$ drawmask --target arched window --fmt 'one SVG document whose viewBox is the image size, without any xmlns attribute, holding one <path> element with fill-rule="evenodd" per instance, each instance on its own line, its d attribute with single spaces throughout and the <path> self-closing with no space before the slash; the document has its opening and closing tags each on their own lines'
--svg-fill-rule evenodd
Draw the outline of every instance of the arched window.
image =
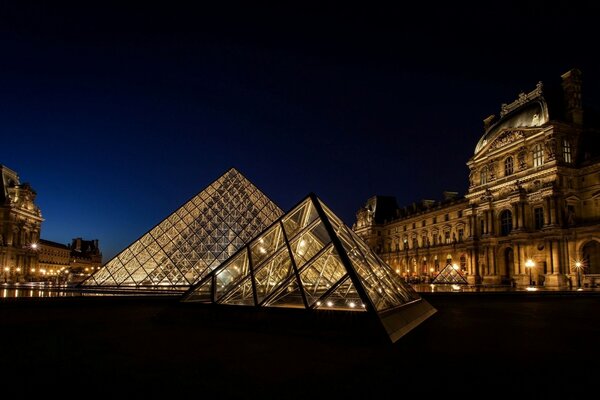
<svg viewBox="0 0 600 400">
<path fill-rule="evenodd" d="M 572 161 L 571 148 L 571 144 L 568 139 L 563 139 L 562 144 L 563 159 L 565 163 L 571 163 Z"/>
<path fill-rule="evenodd" d="M 504 165 L 504 175 L 507 176 L 511 175 L 513 174 L 514 166 L 513 157 L 511 156 L 506 159 Z"/>
<path fill-rule="evenodd" d="M 501 235 L 504 236 L 508 235 L 512 230 L 512 212 L 509 210 L 505 210 L 500 214 L 501 230 Z"/>
<path fill-rule="evenodd" d="M 480 172 L 480 184 L 482 185 L 487 183 L 488 177 L 488 169 L 487 167 L 483 167 Z"/>
<path fill-rule="evenodd" d="M 539 144 L 536 144 L 533 150 L 533 165 L 534 167 L 538 167 L 542 166 L 544 162 L 543 157 L 543 150 L 542 145 L 538 143 Z"/>
</svg>

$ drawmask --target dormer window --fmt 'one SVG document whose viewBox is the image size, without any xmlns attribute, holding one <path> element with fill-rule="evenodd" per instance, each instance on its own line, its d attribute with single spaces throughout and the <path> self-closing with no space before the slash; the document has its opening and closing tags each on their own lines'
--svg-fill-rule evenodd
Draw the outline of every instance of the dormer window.
<svg viewBox="0 0 600 400">
<path fill-rule="evenodd" d="M 563 159 L 565 163 L 572 163 L 571 145 L 570 141 L 566 139 L 563 139 L 562 143 L 562 147 Z"/>
<path fill-rule="evenodd" d="M 488 169 L 487 167 L 483 167 L 480 172 L 480 185 L 483 185 L 487 183 L 488 181 Z"/>
<path fill-rule="evenodd" d="M 543 157 L 543 150 L 542 145 L 538 143 L 534 146 L 533 153 L 533 165 L 534 167 L 538 167 L 542 166 L 544 162 Z"/>
<path fill-rule="evenodd" d="M 506 159 L 504 164 L 504 175 L 507 176 L 511 175 L 513 174 L 514 166 L 513 157 L 511 156 Z"/>
</svg>

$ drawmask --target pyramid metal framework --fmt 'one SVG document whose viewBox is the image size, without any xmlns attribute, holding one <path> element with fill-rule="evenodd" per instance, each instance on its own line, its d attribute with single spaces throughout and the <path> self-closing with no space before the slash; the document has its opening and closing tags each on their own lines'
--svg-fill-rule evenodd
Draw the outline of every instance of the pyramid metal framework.
<svg viewBox="0 0 600 400">
<path fill-rule="evenodd" d="M 460 272 L 456 267 L 451 264 L 447 264 L 439 273 L 432 282 L 434 284 L 468 284 L 468 282 L 464 276 Z"/>
<path fill-rule="evenodd" d="M 239 172 L 232 168 L 108 262 L 81 284 L 85 287 L 110 287 L 144 289 L 151 288 L 186 289 L 203 278 L 261 231 L 270 225 L 284 212 Z"/>
<path fill-rule="evenodd" d="M 216 269 L 205 276 L 184 295 L 183 301 L 246 306 L 297 308 L 323 310 L 338 310 L 376 313 L 392 341 L 396 340 L 436 311 L 408 285 L 312 193 Z"/>
</svg>

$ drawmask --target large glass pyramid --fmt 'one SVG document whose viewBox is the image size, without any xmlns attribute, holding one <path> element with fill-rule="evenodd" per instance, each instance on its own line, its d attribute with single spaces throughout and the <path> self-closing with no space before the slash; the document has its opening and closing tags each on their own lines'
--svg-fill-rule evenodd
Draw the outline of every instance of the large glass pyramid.
<svg viewBox="0 0 600 400">
<path fill-rule="evenodd" d="M 298 205 L 257 236 L 223 264 L 202 278 L 184 297 L 184 301 L 248 306 L 297 308 L 323 310 L 336 310 L 376 313 L 393 342 L 436 311 L 408 285 L 312 193 Z"/>
<path fill-rule="evenodd" d="M 464 276 L 460 272 L 457 267 L 456 267 L 451 264 L 447 264 L 439 273 L 432 282 L 434 284 L 468 284 L 468 282 Z"/>
<path fill-rule="evenodd" d="M 94 286 L 143 289 L 152 288 L 185 289 L 203 278 L 251 239 L 281 216 L 284 212 L 240 173 L 232 168 L 173 213 L 108 262 L 94 274 L 82 283 L 83 286 Z"/>
</svg>

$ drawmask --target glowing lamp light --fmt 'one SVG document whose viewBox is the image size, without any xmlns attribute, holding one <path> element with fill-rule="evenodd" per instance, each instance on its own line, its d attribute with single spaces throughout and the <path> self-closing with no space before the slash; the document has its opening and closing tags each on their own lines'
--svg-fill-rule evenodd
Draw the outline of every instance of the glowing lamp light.
<svg viewBox="0 0 600 400">
<path fill-rule="evenodd" d="M 333 306 L 333 302 L 329 301 L 328 300 L 327 305 L 328 307 L 332 307 Z"/>
<path fill-rule="evenodd" d="M 453 264 L 452 266 L 454 270 L 458 270 L 459 268 L 460 267 L 456 264 Z"/>
<path fill-rule="evenodd" d="M 535 262 L 531 259 L 527 259 L 525 263 L 525 267 L 529 270 L 529 284 L 531 287 L 533 283 L 532 278 L 532 269 L 535 265 Z M 529 291 L 529 288 L 528 289 Z"/>
<path fill-rule="evenodd" d="M 20 266 L 19 268 L 18 266 L 16 269 L 16 272 L 20 272 L 21 270 Z"/>
<path fill-rule="evenodd" d="M 31 248 L 35 250 L 36 248 L 37 250 L 38 244 L 36 243 L 32 243 L 31 246 Z"/>
<path fill-rule="evenodd" d="M 35 268 L 31 268 L 31 272 L 36 272 L 36 269 Z"/>
<path fill-rule="evenodd" d="M 400 273 L 400 269 L 396 269 L 396 271 L 395 269 L 396 273 Z"/>
<path fill-rule="evenodd" d="M 353 308 L 357 305 L 353 302 L 350 302 L 349 305 L 352 309 Z"/>
<path fill-rule="evenodd" d="M 434 272 L 434 268 L 432 268 L 434 267 L 430 268 L 430 272 Z"/>
<path fill-rule="evenodd" d="M 317 301 L 316 305 L 319 306 L 322 304 L 320 301 Z"/>
<path fill-rule="evenodd" d="M 4 271 L 7 272 L 11 271 L 10 270 L 10 268 L 8 267 L 4 267 Z"/>
</svg>

